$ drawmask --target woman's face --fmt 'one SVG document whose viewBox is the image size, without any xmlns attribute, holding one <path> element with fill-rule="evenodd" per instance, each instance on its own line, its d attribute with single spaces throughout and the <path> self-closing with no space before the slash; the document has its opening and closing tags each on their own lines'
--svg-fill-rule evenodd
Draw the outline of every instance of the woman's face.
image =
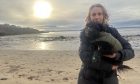
<svg viewBox="0 0 140 84">
<path fill-rule="evenodd" d="M 104 18 L 102 9 L 99 7 L 93 7 L 91 11 L 90 12 L 90 17 L 91 21 L 99 23 L 102 23 Z"/>
</svg>

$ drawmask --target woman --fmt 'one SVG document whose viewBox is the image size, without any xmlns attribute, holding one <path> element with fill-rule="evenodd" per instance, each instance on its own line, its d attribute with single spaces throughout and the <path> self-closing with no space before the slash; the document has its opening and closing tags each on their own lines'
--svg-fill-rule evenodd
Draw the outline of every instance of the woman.
<svg viewBox="0 0 140 84">
<path fill-rule="evenodd" d="M 100 4 L 95 4 L 90 7 L 88 15 L 86 19 L 86 27 L 81 31 L 80 36 L 80 41 L 81 41 L 79 49 L 79 55 L 82 62 L 82 64 L 78 79 L 78 84 L 118 84 L 118 80 L 117 76 L 116 71 L 119 65 L 114 65 L 108 62 L 104 61 L 100 58 L 101 61 L 93 61 L 93 55 L 101 55 L 94 51 L 98 49 L 95 44 L 92 44 L 91 41 L 92 39 L 93 41 L 96 36 L 97 38 L 96 33 L 97 32 L 93 32 L 92 29 L 96 29 L 96 31 L 101 32 L 101 31 L 105 31 L 105 32 L 109 33 L 120 42 L 123 48 L 122 50 L 117 52 L 110 55 L 104 55 L 104 57 L 108 58 L 114 61 L 126 61 L 131 59 L 135 56 L 134 51 L 131 46 L 129 42 L 122 37 L 117 30 L 118 29 L 113 28 L 108 25 L 108 15 L 106 9 Z"/>
</svg>

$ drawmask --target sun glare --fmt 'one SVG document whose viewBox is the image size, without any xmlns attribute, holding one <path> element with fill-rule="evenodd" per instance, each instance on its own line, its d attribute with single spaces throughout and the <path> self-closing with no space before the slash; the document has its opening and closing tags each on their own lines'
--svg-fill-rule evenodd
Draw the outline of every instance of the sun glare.
<svg viewBox="0 0 140 84">
<path fill-rule="evenodd" d="M 36 1 L 34 5 L 34 16 L 40 18 L 44 19 L 45 18 L 49 18 L 51 14 L 52 10 L 52 7 L 50 3 L 46 1 Z"/>
</svg>

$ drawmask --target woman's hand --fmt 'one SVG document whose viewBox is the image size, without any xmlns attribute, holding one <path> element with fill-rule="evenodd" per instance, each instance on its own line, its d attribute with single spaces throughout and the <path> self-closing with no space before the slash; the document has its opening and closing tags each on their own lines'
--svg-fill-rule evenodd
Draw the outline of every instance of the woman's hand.
<svg viewBox="0 0 140 84">
<path fill-rule="evenodd" d="M 111 58 L 115 58 L 116 57 L 116 53 L 113 53 L 113 55 L 103 55 L 106 57 Z"/>
<path fill-rule="evenodd" d="M 117 65 L 113 65 L 112 68 L 112 70 L 115 70 L 119 67 Z"/>
</svg>

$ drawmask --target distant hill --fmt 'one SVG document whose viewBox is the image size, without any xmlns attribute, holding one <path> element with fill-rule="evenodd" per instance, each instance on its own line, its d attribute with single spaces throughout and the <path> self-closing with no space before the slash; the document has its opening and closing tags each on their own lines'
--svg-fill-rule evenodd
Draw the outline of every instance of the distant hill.
<svg viewBox="0 0 140 84">
<path fill-rule="evenodd" d="M 32 28 L 26 27 L 22 27 L 8 24 L 0 24 L 0 36 L 9 35 L 13 35 L 26 34 L 39 33 L 43 33 L 43 31 L 40 31 Z"/>
</svg>

